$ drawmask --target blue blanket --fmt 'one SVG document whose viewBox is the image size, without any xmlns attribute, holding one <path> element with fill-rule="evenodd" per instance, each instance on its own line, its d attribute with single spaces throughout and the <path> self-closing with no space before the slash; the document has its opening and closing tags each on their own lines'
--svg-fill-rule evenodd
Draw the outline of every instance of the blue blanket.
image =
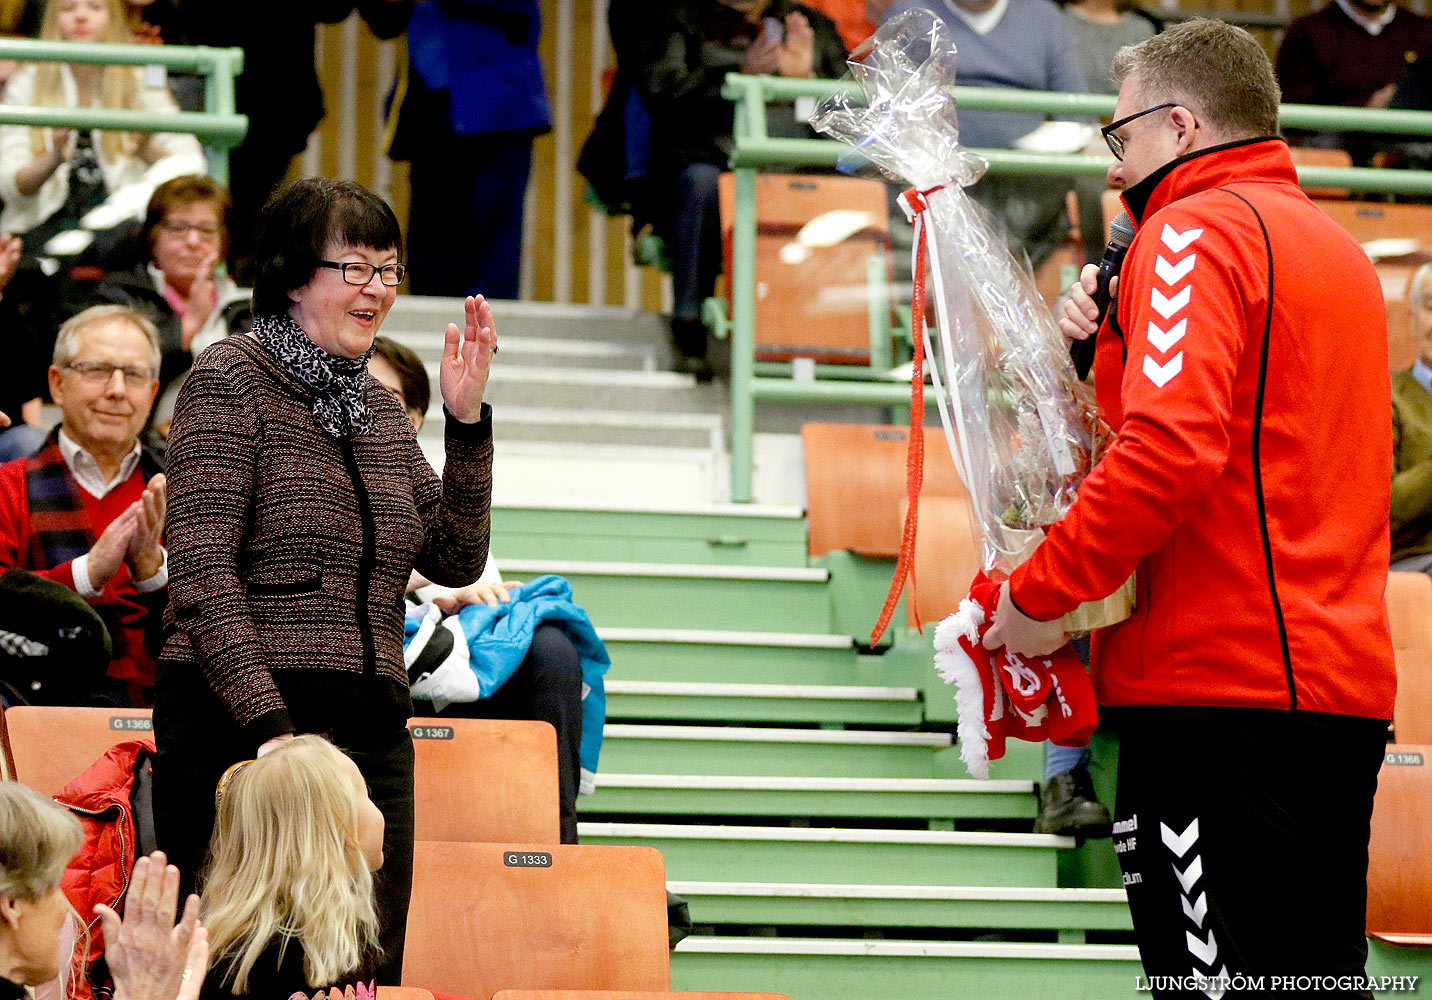
<svg viewBox="0 0 1432 1000">
<path fill-rule="evenodd" d="M 573 602 L 570 583 L 560 576 L 546 575 L 523 584 L 512 593 L 512 601 L 494 606 L 468 605 L 456 614 L 467 646 L 467 664 L 477 681 L 476 698 L 487 698 L 507 681 L 525 658 L 538 625 L 547 624 L 560 628 L 571 640 L 580 658 L 583 686 L 580 756 L 583 792 L 590 792 L 599 761 L 605 718 L 604 676 L 610 665 L 609 657 L 585 610 Z M 422 629 L 428 607 L 409 607 L 405 623 L 405 654 L 418 635 L 430 636 L 433 629 Z"/>
</svg>

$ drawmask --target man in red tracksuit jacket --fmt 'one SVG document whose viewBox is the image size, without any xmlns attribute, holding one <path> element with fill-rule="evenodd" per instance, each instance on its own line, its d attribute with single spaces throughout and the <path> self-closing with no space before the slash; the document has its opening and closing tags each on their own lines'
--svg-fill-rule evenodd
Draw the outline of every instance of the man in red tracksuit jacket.
<svg viewBox="0 0 1432 1000">
<path fill-rule="evenodd" d="M 1131 619 L 1094 634 L 1092 672 L 1100 702 L 1122 731 L 1115 836 L 1142 960 L 1157 995 L 1222 995 L 1216 977 L 1300 975 L 1363 976 L 1368 824 L 1396 686 L 1385 602 L 1391 456 L 1384 300 L 1372 264 L 1357 244 L 1302 194 L 1277 122 L 1278 89 L 1267 56 L 1246 31 L 1205 19 L 1182 24 L 1120 53 L 1114 68 L 1122 85 L 1108 137 L 1118 160 L 1109 171 L 1138 230 L 1125 262 L 1114 315 L 1097 330 L 1095 376 L 1100 405 L 1117 436 L 1067 515 L 1005 586 L 986 644 L 1032 655 L 1050 652 L 1066 639 L 1056 619 L 1084 601 L 1104 597 L 1137 571 L 1137 607 Z M 1095 333 L 1090 273 L 1060 317 L 1066 336 Z"/>
</svg>

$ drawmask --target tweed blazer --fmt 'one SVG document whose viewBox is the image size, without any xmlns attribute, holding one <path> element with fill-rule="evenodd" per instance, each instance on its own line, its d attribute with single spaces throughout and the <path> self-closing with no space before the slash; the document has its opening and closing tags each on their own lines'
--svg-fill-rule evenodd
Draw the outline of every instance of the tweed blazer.
<svg viewBox="0 0 1432 1000">
<path fill-rule="evenodd" d="M 488 554 L 492 451 L 490 407 L 474 425 L 446 419 L 446 463 L 441 480 L 426 462 L 401 406 L 384 387 L 370 377 L 365 401 L 376 417 L 376 432 L 340 442 L 320 431 L 312 417 L 310 393 L 252 337 L 236 335 L 203 351 L 178 396 L 168 454 L 169 607 L 159 674 L 197 666 L 229 715 L 256 743 L 294 730 L 326 731 L 307 708 L 291 713 L 287 693 L 311 706 L 322 701 L 333 711 L 366 710 L 375 696 L 388 703 L 381 723 L 402 726 L 411 708 L 403 659 L 403 596 L 411 569 L 448 586 L 475 581 Z"/>
</svg>

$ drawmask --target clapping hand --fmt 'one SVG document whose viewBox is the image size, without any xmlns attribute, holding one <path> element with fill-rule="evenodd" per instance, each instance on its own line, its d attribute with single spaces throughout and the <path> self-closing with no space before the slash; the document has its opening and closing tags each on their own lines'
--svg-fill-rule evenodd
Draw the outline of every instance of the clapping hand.
<svg viewBox="0 0 1432 1000">
<path fill-rule="evenodd" d="M 142 497 L 133 504 L 135 526 L 125 554 L 125 560 L 130 566 L 132 578 L 136 581 L 146 580 L 158 573 L 163 564 L 164 554 L 162 545 L 167 511 L 166 477 L 161 473 L 151 478 Z"/>
<path fill-rule="evenodd" d="M 186 350 L 190 349 L 194 339 L 207 322 L 218 303 L 218 290 L 214 278 L 214 270 L 218 261 L 218 250 L 213 250 L 206 254 L 200 263 L 190 286 L 188 297 L 188 307 L 181 323 L 181 343 Z"/>
<path fill-rule="evenodd" d="M 0 292 L 8 285 L 14 275 L 23 246 L 22 238 L 6 233 L 0 233 Z"/>
<path fill-rule="evenodd" d="M 137 861 L 126 897 L 124 919 L 106 905 L 96 905 L 95 912 L 101 919 L 105 945 L 105 958 L 115 983 L 114 1000 L 196 1000 L 203 982 L 209 955 L 207 932 L 199 921 L 200 897 L 189 895 L 179 922 L 175 923 L 180 872 L 174 865 L 167 865 L 165 855 L 158 851 Z"/>
<path fill-rule="evenodd" d="M 805 78 L 814 75 L 814 31 L 809 22 L 803 15 L 797 12 L 787 16 L 784 40 L 777 50 L 776 56 L 779 75 L 790 78 Z"/>
<path fill-rule="evenodd" d="M 467 297 L 465 304 L 465 326 L 461 334 L 455 322 L 447 325 L 439 381 L 442 398 L 449 412 L 461 423 L 475 423 L 481 416 L 481 407 L 493 355 L 498 349 L 495 325 L 490 307 L 483 296 Z"/>
</svg>

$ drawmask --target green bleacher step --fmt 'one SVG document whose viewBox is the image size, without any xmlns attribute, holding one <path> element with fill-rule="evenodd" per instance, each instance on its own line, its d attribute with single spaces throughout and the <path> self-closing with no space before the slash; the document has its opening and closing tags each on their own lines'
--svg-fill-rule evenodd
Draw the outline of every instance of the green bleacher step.
<svg viewBox="0 0 1432 1000">
<path fill-rule="evenodd" d="M 595 623 L 613 661 L 609 677 L 625 680 L 794 684 L 861 686 L 865 685 L 918 686 L 924 682 L 910 658 L 863 655 L 857 651 L 853 639 L 847 635 L 663 628 L 615 628 L 600 621 Z"/>
<path fill-rule="evenodd" d="M 578 824 L 581 843 L 640 845 L 655 847 L 664 855 L 668 879 L 682 881 L 717 881 L 735 876 L 754 882 L 809 882 L 883 884 L 895 877 L 910 884 L 1037 886 L 1052 887 L 1056 884 L 1058 851 L 1073 848 L 1073 838 L 1035 834 L 832 828 L 807 828 L 587 822 Z"/>
<path fill-rule="evenodd" d="M 572 584 L 575 601 L 586 609 L 593 622 L 606 626 L 730 629 L 734 627 L 756 631 L 797 632 L 830 632 L 831 603 L 827 590 L 829 575 L 825 569 L 781 566 L 738 566 L 639 562 L 591 562 L 571 560 L 527 560 L 502 558 L 500 564 L 504 578 L 526 580 L 549 573 L 565 576 Z"/>
<path fill-rule="evenodd" d="M 641 814 L 693 816 L 744 816 L 859 817 L 877 821 L 885 819 L 1031 819 L 1038 813 L 1033 781 L 980 781 L 971 779 L 727 776 L 601 773 L 596 776 L 596 793 L 579 801 L 582 814 Z"/>
<path fill-rule="evenodd" d="M 605 726 L 600 771 L 613 774 L 746 775 L 938 778 L 936 753 L 951 746 L 949 733 L 710 726 L 672 726 L 609 723 Z"/>
<path fill-rule="evenodd" d="M 668 883 L 669 890 L 687 899 L 698 923 L 773 926 L 838 926 L 1043 929 L 1078 935 L 1088 930 L 1127 931 L 1132 928 L 1125 892 L 1121 889 L 1079 889 L 1032 887 L 831 884 L 677 881 Z"/>
<path fill-rule="evenodd" d="M 922 719 L 920 696 L 915 688 L 901 687 L 798 685 L 750 683 L 671 681 L 638 681 L 615 678 L 606 680 L 607 718 L 692 720 L 742 722 L 857 723 L 918 726 Z"/>
<path fill-rule="evenodd" d="M 801 567 L 807 566 L 806 524 L 799 507 L 725 504 L 683 508 L 593 508 L 574 505 L 493 506 L 493 550 L 506 574 L 506 559 L 688 563 Z"/>
<path fill-rule="evenodd" d="M 757 937 L 735 938 L 692 936 L 680 943 L 671 958 L 672 989 L 681 990 L 781 992 L 797 1000 L 946 1000 L 969 997 L 984 1000 L 1028 1000 L 1032 997 L 1065 1000 L 1101 1000 L 1135 996 L 1136 979 L 1142 972 L 1134 946 L 1114 945 L 769 938 Z"/>
</svg>

